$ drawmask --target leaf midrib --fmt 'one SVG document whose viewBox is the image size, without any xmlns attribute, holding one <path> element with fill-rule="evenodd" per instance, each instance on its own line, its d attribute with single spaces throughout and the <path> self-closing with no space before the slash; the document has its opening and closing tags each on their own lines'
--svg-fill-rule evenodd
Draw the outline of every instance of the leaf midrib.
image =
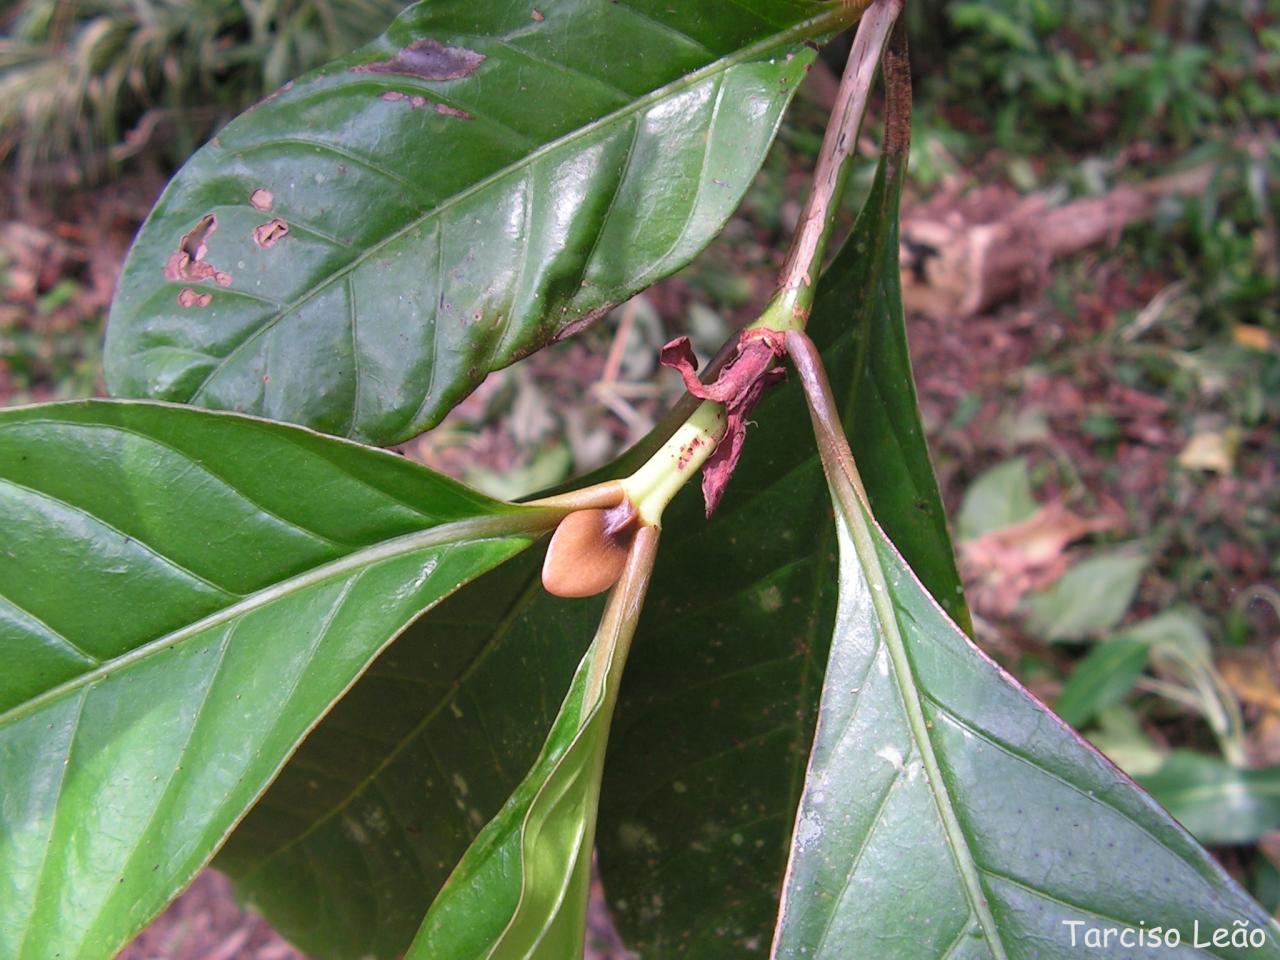
<svg viewBox="0 0 1280 960">
<path fill-rule="evenodd" d="M 833 478 L 837 511 L 849 528 L 860 568 L 867 580 L 882 639 L 890 656 L 895 685 L 899 692 L 911 737 L 924 765 L 927 782 L 940 816 L 943 831 L 972 913 L 976 917 L 995 960 L 1007 960 L 1007 954 L 979 876 L 980 870 L 958 818 L 933 745 L 914 672 L 893 604 L 892 595 L 871 531 L 871 522 L 847 477 Z"/>
<path fill-rule="evenodd" d="M 0 714 L 0 728 L 25 717 L 72 691 L 91 684 L 147 659 L 211 628 L 290 596 L 326 580 L 430 547 L 456 542 L 506 539 L 534 533 L 547 528 L 558 513 L 539 509 L 514 514 L 506 513 L 464 519 L 403 535 L 368 546 L 271 585 L 190 624 L 146 642 L 71 679 L 55 686 Z"/>
<path fill-rule="evenodd" d="M 222 358 L 190 395 L 190 401 L 197 402 L 204 391 L 220 374 L 237 354 L 331 285 L 350 274 L 389 245 L 460 203 L 513 173 L 533 165 L 543 157 L 608 125 L 631 116 L 656 103 L 689 89 L 706 79 L 758 58 L 776 48 L 823 33 L 855 21 L 856 15 L 842 4 L 827 12 L 815 16 L 719 59 L 651 92 L 620 108 L 576 129 L 533 150 L 517 161 L 499 169 L 453 195 L 372 245 L 349 262 L 285 305 L 257 326 Z M 228 147 L 226 152 L 234 154 L 235 149 Z"/>
</svg>

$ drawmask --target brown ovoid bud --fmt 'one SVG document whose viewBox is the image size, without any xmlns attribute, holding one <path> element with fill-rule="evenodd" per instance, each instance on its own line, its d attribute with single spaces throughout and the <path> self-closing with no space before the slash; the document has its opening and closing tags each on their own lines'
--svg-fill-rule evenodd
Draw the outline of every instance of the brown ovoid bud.
<svg viewBox="0 0 1280 960">
<path fill-rule="evenodd" d="M 543 565 L 542 580 L 545 589 L 554 595 L 569 598 L 581 598 L 593 596 L 611 587 L 620 577 L 625 565 L 629 549 L 639 522 L 638 514 L 629 500 L 613 508 L 577 510 L 562 519 L 551 539 Z"/>
</svg>

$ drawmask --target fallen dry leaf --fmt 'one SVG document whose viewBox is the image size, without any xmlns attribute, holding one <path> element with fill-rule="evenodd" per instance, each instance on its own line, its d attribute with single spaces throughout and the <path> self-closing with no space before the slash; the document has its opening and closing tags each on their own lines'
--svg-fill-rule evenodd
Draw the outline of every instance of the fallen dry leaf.
<svg viewBox="0 0 1280 960">
<path fill-rule="evenodd" d="M 974 608 L 988 616 L 1005 617 L 1011 615 L 1025 593 L 1046 588 L 1062 576 L 1072 561 L 1065 551 L 1071 543 L 1087 535 L 1117 527 L 1120 519 L 1112 513 L 1093 518 L 1083 518 L 1073 513 L 1059 500 L 1041 507 L 1030 517 L 1023 521 L 960 544 L 960 567 Z"/>
<path fill-rule="evenodd" d="M 1235 454 L 1238 443 L 1238 435 L 1234 430 L 1200 432 L 1193 435 L 1177 457 L 1178 464 L 1187 470 L 1201 470 L 1226 475 L 1232 473 L 1234 466 Z"/>
<path fill-rule="evenodd" d="M 1272 342 L 1269 332 L 1263 327 L 1247 324 L 1235 324 L 1232 329 L 1232 338 L 1237 345 L 1253 350 L 1265 352 L 1272 348 Z"/>
<path fill-rule="evenodd" d="M 1268 650 L 1254 648 L 1235 650 L 1223 654 L 1218 658 L 1217 669 L 1226 684 L 1245 709 L 1248 720 L 1246 740 L 1246 748 L 1252 762 L 1261 766 L 1280 764 L 1280 663 L 1276 659 L 1277 651 L 1274 645 Z"/>
</svg>

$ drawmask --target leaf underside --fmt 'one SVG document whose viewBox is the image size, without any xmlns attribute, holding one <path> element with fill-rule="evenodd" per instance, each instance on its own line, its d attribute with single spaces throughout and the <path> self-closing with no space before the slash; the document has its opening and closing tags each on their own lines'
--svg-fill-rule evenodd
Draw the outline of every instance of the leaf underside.
<svg viewBox="0 0 1280 960">
<path fill-rule="evenodd" d="M 759 167 L 782 114 L 814 53 L 801 42 L 828 33 L 857 16 L 853 7 L 816 0 L 717 0 L 675 5 L 655 0 L 558 0 L 537 7 L 487 0 L 444 0 L 412 6 L 379 41 L 300 80 L 231 123 L 179 172 L 147 220 L 127 261 L 108 327 L 105 366 L 111 392 L 260 414 L 379 444 L 403 441 L 433 425 L 488 374 L 584 324 L 692 259 L 724 225 Z"/>
<path fill-rule="evenodd" d="M 278 424 L 155 404 L 86 402 L 0 412 L 0 652 L 7 666 L 0 680 L 0 954 L 15 959 L 109 957 L 191 879 L 277 772 L 299 741 L 376 655 L 416 614 L 529 544 L 527 512 L 496 503 L 400 458 Z"/>
<path fill-rule="evenodd" d="M 888 540 L 864 516 L 851 520 L 836 508 L 841 543 L 840 598 L 814 746 L 798 816 L 774 955 L 780 958 L 1054 958 L 1080 957 L 1088 928 L 1177 929 L 1183 950 L 1156 949 L 1150 956 L 1280 957 L 1278 934 L 1270 919 L 1158 805 L 977 649 L 935 604 Z M 1265 949 L 1193 948 L 1215 929 L 1236 930 L 1240 921 L 1262 931 Z M 854 546 L 858 521 L 863 522 L 874 571 Z"/>
</svg>

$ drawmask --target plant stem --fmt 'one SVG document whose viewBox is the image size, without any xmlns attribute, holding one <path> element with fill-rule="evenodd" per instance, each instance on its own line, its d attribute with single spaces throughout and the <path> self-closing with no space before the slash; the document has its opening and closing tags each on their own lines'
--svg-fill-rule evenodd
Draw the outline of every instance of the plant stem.
<svg viewBox="0 0 1280 960">
<path fill-rule="evenodd" d="M 559 508 L 569 512 L 588 509 L 606 509 L 622 503 L 626 495 L 620 482 L 616 480 L 611 480 L 578 489 L 528 502 L 525 506 Z"/>
<path fill-rule="evenodd" d="M 799 375 L 809 408 L 822 461 L 830 469 L 837 469 L 854 490 L 867 511 L 871 512 L 869 502 L 844 432 L 843 426 L 819 352 L 811 339 L 801 331 L 791 331 L 786 334 L 788 353 Z"/>
<path fill-rule="evenodd" d="M 726 431 L 727 421 L 723 405 L 713 401 L 702 401 L 684 421 L 672 431 L 665 441 L 642 465 L 625 479 L 608 481 L 550 497 L 528 502 L 525 506 L 551 508 L 566 512 L 591 509 L 607 509 L 629 500 L 635 508 L 642 524 L 659 528 L 665 507 L 689 478 L 697 474 Z"/>
<path fill-rule="evenodd" d="M 618 688 L 618 680 L 633 637 L 656 558 L 659 530 L 652 526 L 642 526 L 637 532 L 629 551 L 623 573 L 613 588 L 602 616 L 597 636 L 603 640 L 590 667 L 585 702 L 602 701 L 605 709 L 612 711 Z"/>
<path fill-rule="evenodd" d="M 664 508 L 688 479 L 696 474 L 725 434 L 727 423 L 724 407 L 720 403 L 708 400 L 702 402 L 682 425 L 678 427 L 657 452 L 641 467 L 621 482 L 621 486 L 636 508 L 642 523 L 659 527 Z"/>
<path fill-rule="evenodd" d="M 802 211 L 798 228 L 780 275 L 778 292 L 756 325 L 784 331 L 803 329 L 812 307 L 817 280 L 849 173 L 872 83 L 888 38 L 903 6 L 903 0 L 875 0 L 865 11 L 859 24 L 819 155 L 810 194 Z"/>
</svg>

